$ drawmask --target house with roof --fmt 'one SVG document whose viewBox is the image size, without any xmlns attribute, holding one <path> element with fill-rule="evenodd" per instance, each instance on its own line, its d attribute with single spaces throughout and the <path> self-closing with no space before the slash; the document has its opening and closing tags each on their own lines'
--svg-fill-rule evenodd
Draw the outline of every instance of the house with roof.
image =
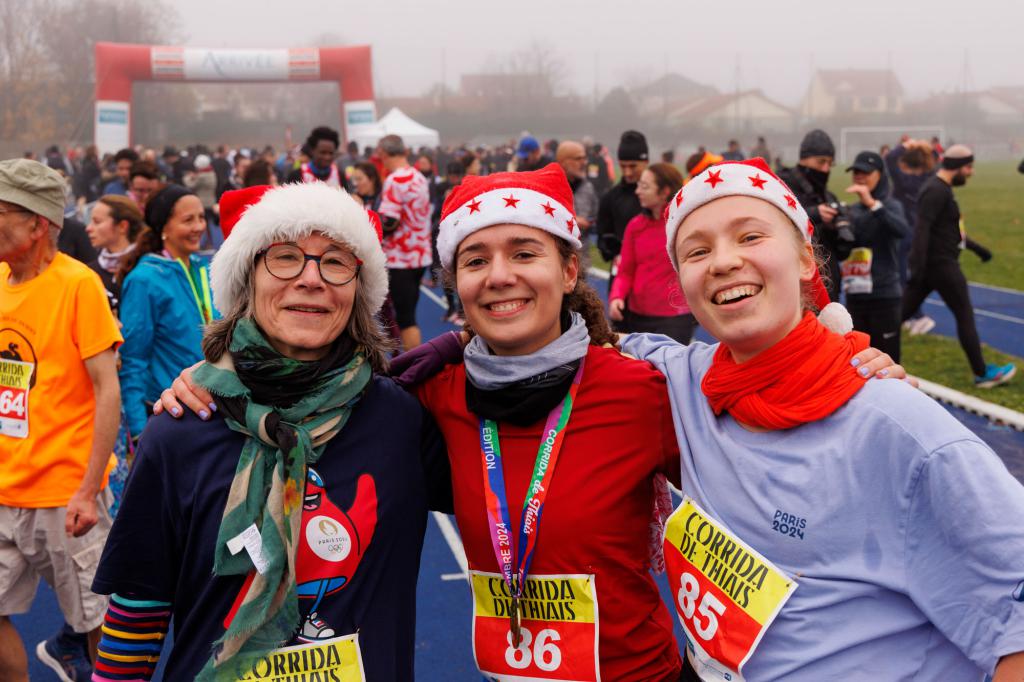
<svg viewBox="0 0 1024 682">
<path fill-rule="evenodd" d="M 695 81 L 678 73 L 668 73 L 643 85 L 630 89 L 629 93 L 635 104 L 637 114 L 644 117 L 665 115 L 676 109 L 719 94 L 716 88 Z"/>
<path fill-rule="evenodd" d="M 795 111 L 769 98 L 759 88 L 736 93 L 716 94 L 677 108 L 669 113 L 667 123 L 674 128 L 700 128 L 710 132 L 729 134 L 750 133 L 754 134 L 793 133 L 799 120 Z"/>
<path fill-rule="evenodd" d="M 873 114 L 901 114 L 904 109 L 904 90 L 894 72 L 888 69 L 841 69 L 837 70 L 819 70 L 815 72 L 800 108 L 801 115 L 808 119 L 818 119 Z"/>
</svg>

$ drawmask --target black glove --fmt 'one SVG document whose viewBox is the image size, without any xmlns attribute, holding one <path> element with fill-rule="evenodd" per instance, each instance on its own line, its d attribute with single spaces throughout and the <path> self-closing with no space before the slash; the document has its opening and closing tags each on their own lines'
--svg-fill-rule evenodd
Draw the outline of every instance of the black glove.
<svg viewBox="0 0 1024 682">
<path fill-rule="evenodd" d="M 969 238 L 966 238 L 965 243 L 965 247 L 976 254 L 981 260 L 983 262 L 987 263 L 992 259 L 993 255 L 991 251 L 982 245 Z"/>
</svg>

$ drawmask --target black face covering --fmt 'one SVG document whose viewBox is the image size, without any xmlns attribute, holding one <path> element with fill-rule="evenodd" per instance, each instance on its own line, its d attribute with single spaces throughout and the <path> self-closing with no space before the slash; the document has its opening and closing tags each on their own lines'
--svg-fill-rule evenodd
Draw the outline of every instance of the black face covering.
<svg viewBox="0 0 1024 682">
<path fill-rule="evenodd" d="M 951 185 L 955 187 L 965 186 L 967 179 L 965 175 L 958 173 L 954 175 L 951 181 Z"/>
<path fill-rule="evenodd" d="M 819 193 L 824 193 L 827 188 L 830 173 L 821 171 L 803 165 L 800 169 L 815 191 Z"/>
</svg>

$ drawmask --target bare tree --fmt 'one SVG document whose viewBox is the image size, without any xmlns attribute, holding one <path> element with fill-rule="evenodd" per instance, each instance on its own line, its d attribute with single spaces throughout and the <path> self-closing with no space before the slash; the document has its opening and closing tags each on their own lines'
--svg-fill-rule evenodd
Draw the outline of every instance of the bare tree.
<svg viewBox="0 0 1024 682">
<path fill-rule="evenodd" d="M 173 7 L 160 0 L 64 0 L 54 6 L 52 17 L 41 37 L 41 44 L 53 63 L 58 66 L 61 85 L 60 122 L 71 139 L 80 138 L 91 128 L 95 77 L 94 48 L 96 42 L 112 42 L 154 44 L 169 44 L 178 37 L 179 18 Z"/>
<path fill-rule="evenodd" d="M 53 89 L 47 86 L 55 72 L 40 44 L 40 37 L 52 16 L 54 6 L 50 0 L 0 0 L 0 93 L 0 140 L 21 141 L 45 139 L 53 135 L 52 111 L 48 102 Z"/>
</svg>

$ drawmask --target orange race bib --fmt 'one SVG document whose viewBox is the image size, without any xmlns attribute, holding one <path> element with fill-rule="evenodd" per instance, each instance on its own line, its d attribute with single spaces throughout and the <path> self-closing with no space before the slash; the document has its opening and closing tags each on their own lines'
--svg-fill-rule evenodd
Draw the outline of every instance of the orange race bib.
<svg viewBox="0 0 1024 682">
<path fill-rule="evenodd" d="M 366 682 L 357 633 L 321 641 L 301 644 L 275 650 L 256 660 L 249 672 L 238 678 L 240 682 L 292 682 L 297 680 L 333 682 Z"/>
<path fill-rule="evenodd" d="M 30 381 L 34 367 L 33 363 L 0 357 L 0 435 L 18 438 L 27 438 L 29 434 L 29 397 Z"/>
<path fill-rule="evenodd" d="M 706 513 L 687 496 L 667 521 L 664 543 L 666 567 L 677 613 L 687 638 L 687 656 L 700 678 L 707 682 L 743 682 L 742 667 L 754 652 L 763 635 L 797 586 L 796 582 Z"/>
<path fill-rule="evenodd" d="M 599 632 L 598 603 L 594 575 L 585 574 L 555 575 L 528 575 L 522 603 L 522 640 L 517 648 L 512 647 L 509 614 L 511 598 L 506 584 L 499 573 L 471 571 L 470 580 L 474 603 L 473 624 L 473 649 L 477 667 L 486 678 L 495 682 L 559 681 L 564 682 L 599 682 L 598 640 Z"/>
</svg>

